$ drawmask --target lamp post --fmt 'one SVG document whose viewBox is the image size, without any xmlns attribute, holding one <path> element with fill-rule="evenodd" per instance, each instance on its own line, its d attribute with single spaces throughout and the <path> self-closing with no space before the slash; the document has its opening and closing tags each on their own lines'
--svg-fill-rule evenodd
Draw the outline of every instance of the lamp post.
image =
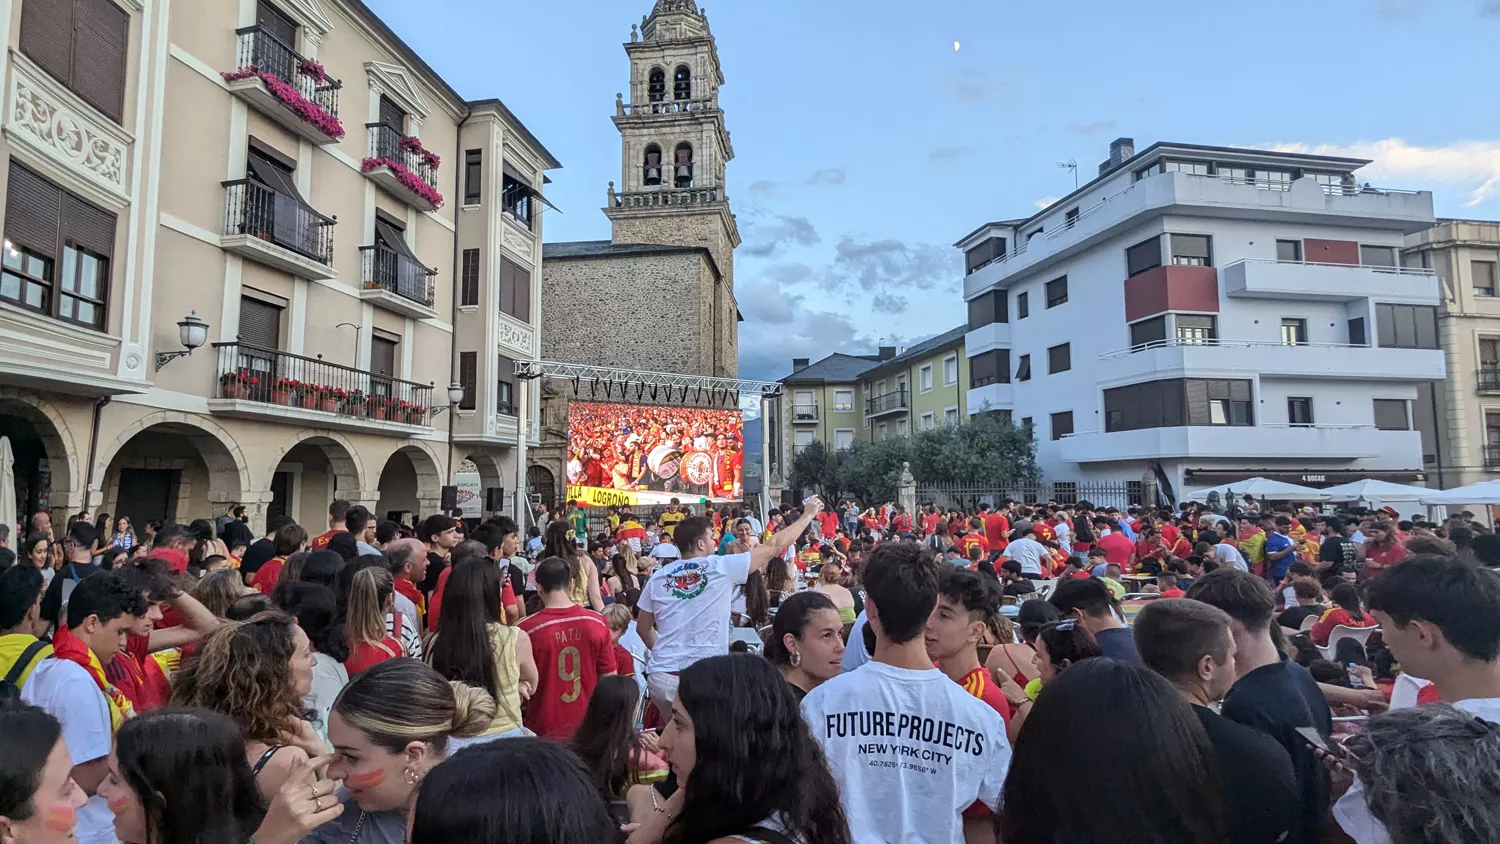
<svg viewBox="0 0 1500 844">
<path fill-rule="evenodd" d="M 452 484 L 455 474 L 452 460 L 453 448 L 453 424 L 454 412 L 465 396 L 466 390 L 461 383 L 455 381 L 449 384 L 447 393 L 448 401 L 448 407 L 433 408 L 430 415 L 434 416 L 445 411 L 449 412 L 447 444 L 447 463 L 448 469 L 447 480 Z"/>
<path fill-rule="evenodd" d="M 178 323 L 180 343 L 186 348 L 182 350 L 166 352 L 160 352 L 156 353 L 155 367 L 158 372 L 168 363 L 177 358 L 190 355 L 196 348 L 200 347 L 206 342 L 209 325 L 196 316 L 196 312 L 192 311 L 188 316 Z"/>
</svg>

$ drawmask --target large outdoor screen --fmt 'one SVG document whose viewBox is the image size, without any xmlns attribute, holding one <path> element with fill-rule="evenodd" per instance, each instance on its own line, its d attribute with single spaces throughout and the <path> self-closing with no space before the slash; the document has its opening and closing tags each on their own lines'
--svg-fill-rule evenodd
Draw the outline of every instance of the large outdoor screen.
<svg viewBox="0 0 1500 844">
<path fill-rule="evenodd" d="M 687 503 L 705 498 L 717 501 L 737 501 L 741 499 L 743 475 L 743 422 L 740 410 L 582 402 L 569 402 L 569 457 L 567 468 L 569 497 L 595 506 L 664 503 L 673 496 Z"/>
</svg>

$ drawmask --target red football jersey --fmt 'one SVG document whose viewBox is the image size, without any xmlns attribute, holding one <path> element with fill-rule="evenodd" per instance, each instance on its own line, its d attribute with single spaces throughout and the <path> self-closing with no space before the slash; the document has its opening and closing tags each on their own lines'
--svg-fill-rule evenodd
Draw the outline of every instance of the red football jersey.
<svg viewBox="0 0 1500 844">
<path fill-rule="evenodd" d="M 544 610 L 521 621 L 519 627 L 528 633 L 539 676 L 538 688 L 525 706 L 523 724 L 540 736 L 567 740 L 584 717 L 589 699 L 600 676 L 616 672 L 616 663 L 609 629 L 602 615 L 577 606 Z"/>
</svg>

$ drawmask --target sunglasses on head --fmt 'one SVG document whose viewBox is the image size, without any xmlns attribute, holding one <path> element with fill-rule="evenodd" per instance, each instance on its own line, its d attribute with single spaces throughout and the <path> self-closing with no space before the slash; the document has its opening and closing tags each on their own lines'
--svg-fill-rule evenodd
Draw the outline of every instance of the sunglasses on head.
<svg viewBox="0 0 1500 844">
<path fill-rule="evenodd" d="M 1077 626 L 1077 618 L 1070 618 L 1055 623 L 1054 630 L 1065 632 L 1071 632 L 1075 630 Z"/>
</svg>

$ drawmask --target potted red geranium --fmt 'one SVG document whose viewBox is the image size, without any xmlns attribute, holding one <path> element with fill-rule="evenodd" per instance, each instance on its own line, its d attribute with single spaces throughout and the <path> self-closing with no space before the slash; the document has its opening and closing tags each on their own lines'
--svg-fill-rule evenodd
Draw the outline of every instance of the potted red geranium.
<svg viewBox="0 0 1500 844">
<path fill-rule="evenodd" d="M 320 386 L 305 382 L 300 385 L 299 396 L 299 400 L 300 406 L 304 409 L 313 410 L 318 409 L 320 402 Z"/>
<path fill-rule="evenodd" d="M 386 420 L 390 401 L 388 397 L 377 395 L 372 395 L 368 397 L 369 413 L 372 419 L 381 420 Z"/>
<path fill-rule="evenodd" d="M 334 413 L 339 412 L 341 405 L 348 395 L 346 391 L 340 388 L 324 386 L 319 388 L 320 408 L 323 412 Z"/>
<path fill-rule="evenodd" d="M 247 369 L 242 368 L 237 371 L 229 371 L 221 374 L 221 392 L 225 398 L 236 399 L 244 399 L 249 396 L 250 388 L 258 383 L 258 378 Z"/>
<path fill-rule="evenodd" d="M 299 393 L 302 386 L 298 380 L 283 377 L 274 382 L 271 394 L 272 402 L 279 405 L 290 406 L 293 402 L 293 398 Z"/>
</svg>

